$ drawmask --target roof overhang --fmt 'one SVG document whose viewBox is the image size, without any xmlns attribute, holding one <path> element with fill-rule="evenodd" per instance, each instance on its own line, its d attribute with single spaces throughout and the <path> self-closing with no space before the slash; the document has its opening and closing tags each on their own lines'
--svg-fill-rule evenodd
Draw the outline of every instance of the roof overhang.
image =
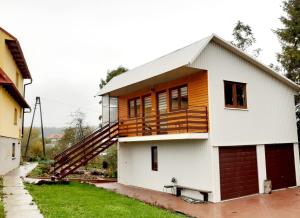
<svg viewBox="0 0 300 218">
<path fill-rule="evenodd" d="M 32 78 L 26 62 L 23 52 L 19 43 L 18 40 L 14 39 L 12 40 L 6 39 L 5 42 L 12 55 L 14 60 L 22 75 L 24 79 L 30 79 Z"/>
<path fill-rule="evenodd" d="M 112 96 L 117 96 L 121 95 L 148 87 L 148 88 L 156 84 L 166 82 L 170 79 L 174 79 L 185 76 L 189 73 L 201 70 L 189 67 L 203 51 L 210 42 L 214 42 L 220 45 L 224 48 L 238 56 L 267 73 L 279 80 L 291 88 L 296 92 L 300 92 L 300 86 L 295 83 L 284 76 L 276 72 L 256 59 L 247 54 L 229 42 L 214 34 L 185 47 L 177 50 L 143 65 L 128 71 L 114 78 L 96 94 L 100 96 L 108 94 Z"/>
<path fill-rule="evenodd" d="M 26 108 L 30 109 L 30 107 L 29 105 L 23 97 L 21 93 L 18 90 L 14 84 L 0 67 L 0 85 L 4 87 L 5 89 L 15 100 L 22 108 Z"/>
<path fill-rule="evenodd" d="M 287 78 L 283 75 L 280 74 L 264 64 L 253 57 L 249 55 L 240 49 L 239 49 L 230 43 L 220 37 L 216 35 L 213 35 L 212 40 L 214 42 L 222 46 L 226 49 L 239 56 L 250 63 L 262 70 L 268 73 L 272 76 L 278 79 L 284 83 L 289 86 L 293 89 L 298 92 L 300 92 L 300 86 Z"/>
<path fill-rule="evenodd" d="M 164 73 L 142 81 L 132 84 L 129 85 L 125 87 L 122 87 L 118 89 L 114 90 L 109 93 L 110 96 L 120 96 L 135 92 L 141 90 L 154 88 L 154 86 L 163 83 L 168 82 L 173 80 L 191 75 L 195 73 L 202 72 L 206 70 L 203 70 L 186 66 L 183 66 Z"/>
</svg>

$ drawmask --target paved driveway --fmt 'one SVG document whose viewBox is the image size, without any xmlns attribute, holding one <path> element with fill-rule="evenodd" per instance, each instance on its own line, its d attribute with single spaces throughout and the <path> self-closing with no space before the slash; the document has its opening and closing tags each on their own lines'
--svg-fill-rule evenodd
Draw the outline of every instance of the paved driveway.
<svg viewBox="0 0 300 218">
<path fill-rule="evenodd" d="M 36 167 L 37 163 L 28 163 L 13 170 L 8 173 L 4 176 L 4 187 L 3 191 L 5 195 L 4 198 L 4 205 L 6 213 L 6 218 L 43 218 L 43 217 L 35 203 L 32 202 L 32 198 L 28 191 L 24 189 L 23 181 L 21 177 L 25 177 L 30 171 Z"/>
<path fill-rule="evenodd" d="M 126 186 L 116 183 L 96 184 L 97 187 L 100 187 L 115 191 L 122 194 L 132 197 L 151 204 L 157 205 L 161 207 L 176 211 L 186 214 L 192 217 L 211 218 L 289 218 L 300 218 L 300 188 L 293 188 L 277 191 L 267 195 L 263 194 L 251 196 L 219 203 L 195 204 L 187 203 L 180 198 L 164 193 L 130 186 Z"/>
</svg>

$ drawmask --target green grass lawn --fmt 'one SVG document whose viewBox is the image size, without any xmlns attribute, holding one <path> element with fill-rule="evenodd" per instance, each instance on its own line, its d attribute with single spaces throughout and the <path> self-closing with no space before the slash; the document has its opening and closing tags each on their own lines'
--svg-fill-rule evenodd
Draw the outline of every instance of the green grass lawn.
<svg viewBox="0 0 300 218">
<path fill-rule="evenodd" d="M 0 218 L 3 218 L 4 216 L 4 212 L 3 197 L 3 179 L 0 175 Z"/>
<path fill-rule="evenodd" d="M 73 218 L 77 217 L 84 218 L 121 218 L 133 218 L 137 217 L 150 218 L 164 218 L 183 217 L 182 215 L 176 214 L 166 210 L 161 209 L 127 197 L 90 185 L 73 182 L 67 185 L 45 185 L 37 186 L 39 185 L 26 184 L 27 188 L 33 197 L 34 200 L 37 204 L 45 218 L 57 218 L 61 217 L 66 218 Z"/>
</svg>

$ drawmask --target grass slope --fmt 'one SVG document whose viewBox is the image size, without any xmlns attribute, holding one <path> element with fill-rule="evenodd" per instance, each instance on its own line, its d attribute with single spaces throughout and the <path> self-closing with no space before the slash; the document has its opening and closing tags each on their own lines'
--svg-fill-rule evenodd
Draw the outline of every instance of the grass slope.
<svg viewBox="0 0 300 218">
<path fill-rule="evenodd" d="M 142 202 L 120 195 L 116 193 L 97 188 L 91 185 L 76 183 L 75 182 L 68 185 L 40 185 L 42 186 L 27 184 L 26 186 L 33 197 L 34 200 L 38 205 L 45 218 L 70 218 L 68 217 L 92 218 L 96 217 L 99 218 L 115 218 L 120 217 L 125 218 L 129 217 L 130 218 L 140 217 L 147 218 L 164 218 L 183 217 L 183 216 L 152 206 L 146 204 Z"/>
<path fill-rule="evenodd" d="M 0 218 L 4 218 L 4 214 L 5 216 L 4 212 L 3 197 L 3 179 L 0 175 Z"/>
</svg>

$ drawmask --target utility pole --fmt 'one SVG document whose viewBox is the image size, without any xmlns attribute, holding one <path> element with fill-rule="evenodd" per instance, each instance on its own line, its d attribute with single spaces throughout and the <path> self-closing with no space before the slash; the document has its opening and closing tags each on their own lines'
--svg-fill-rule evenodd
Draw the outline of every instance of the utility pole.
<svg viewBox="0 0 300 218">
<path fill-rule="evenodd" d="M 42 115 L 41 102 L 40 97 L 36 97 L 36 98 L 33 114 L 32 120 L 29 132 L 27 143 L 25 151 L 25 155 L 24 156 L 26 160 L 29 144 L 31 135 L 34 119 L 37 106 L 39 106 L 40 112 L 41 128 L 42 138 L 43 152 L 43 156 L 46 157 L 45 148 L 44 132 L 43 123 Z"/>
</svg>

